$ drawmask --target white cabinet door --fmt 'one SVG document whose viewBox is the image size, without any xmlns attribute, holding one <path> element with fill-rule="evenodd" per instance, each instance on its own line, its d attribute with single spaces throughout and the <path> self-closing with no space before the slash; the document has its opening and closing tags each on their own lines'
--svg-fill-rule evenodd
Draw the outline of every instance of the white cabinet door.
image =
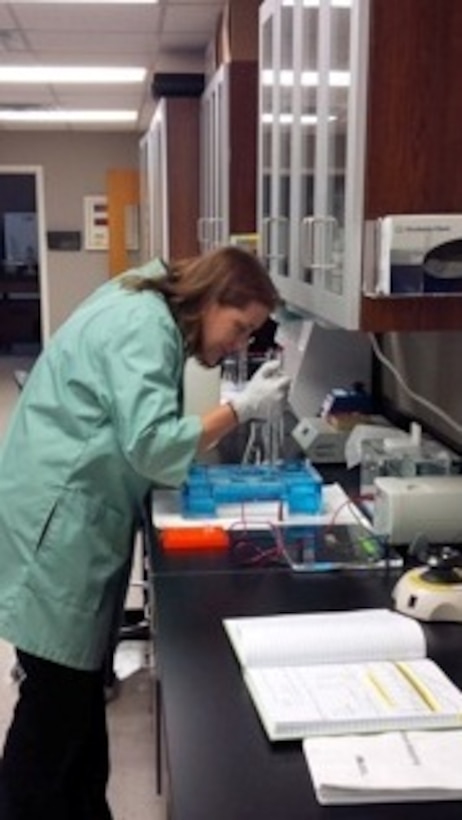
<svg viewBox="0 0 462 820">
<path fill-rule="evenodd" d="M 148 131 L 140 141 L 141 215 L 141 234 L 142 256 L 143 262 L 158 256 L 168 260 L 170 255 L 168 224 L 168 193 L 166 164 L 167 162 L 166 107 L 164 99 L 158 105 Z"/>
<path fill-rule="evenodd" d="M 258 223 L 260 238 L 260 252 L 281 295 L 286 301 L 291 301 L 292 283 L 289 273 L 289 229 L 291 214 L 291 186 L 292 180 L 291 163 L 293 86 L 284 80 L 293 74 L 293 8 L 284 6 L 279 0 L 266 0 L 260 8 L 259 65 L 259 157 Z"/>
<path fill-rule="evenodd" d="M 150 176 L 149 175 L 149 139 L 148 134 L 144 134 L 140 140 L 139 145 L 140 194 L 140 258 L 141 262 L 147 262 L 150 258 L 150 235 L 151 213 Z"/>
<path fill-rule="evenodd" d="M 262 240 L 262 251 L 279 292 L 291 307 L 336 325 L 353 328 L 358 326 L 361 285 L 361 261 L 367 64 L 368 0 L 265 0 L 260 9 L 260 180 L 259 223 Z"/>
<path fill-rule="evenodd" d="M 204 92 L 201 103 L 201 191 L 200 216 L 198 230 L 198 238 L 202 253 L 228 243 L 229 238 L 229 89 L 227 65 L 223 65 L 212 78 Z"/>
</svg>

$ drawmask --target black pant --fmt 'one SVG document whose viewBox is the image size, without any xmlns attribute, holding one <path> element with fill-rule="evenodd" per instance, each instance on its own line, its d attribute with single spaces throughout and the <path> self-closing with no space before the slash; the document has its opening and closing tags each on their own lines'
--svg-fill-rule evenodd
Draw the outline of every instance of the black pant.
<svg viewBox="0 0 462 820">
<path fill-rule="evenodd" d="M 109 771 L 108 746 L 104 694 L 104 681 L 102 672 L 89 672 L 74 670 L 18 651 L 18 660 L 24 672 L 14 716 L 5 741 L 1 776 L 4 807 L 0 816 L 4 820 L 111 820 L 112 816 L 106 800 L 106 788 Z"/>
</svg>

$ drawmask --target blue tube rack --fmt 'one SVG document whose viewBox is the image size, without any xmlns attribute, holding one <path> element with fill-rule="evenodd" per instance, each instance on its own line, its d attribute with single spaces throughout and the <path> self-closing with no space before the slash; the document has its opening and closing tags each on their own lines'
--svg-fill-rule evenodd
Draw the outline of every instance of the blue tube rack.
<svg viewBox="0 0 462 820">
<path fill-rule="evenodd" d="M 295 514 L 316 514 L 322 510 L 322 478 L 308 461 L 290 461 L 275 465 L 192 465 L 181 493 L 182 515 L 187 518 L 202 517 L 216 517 L 218 505 L 273 501 L 285 503 L 289 512 Z"/>
</svg>

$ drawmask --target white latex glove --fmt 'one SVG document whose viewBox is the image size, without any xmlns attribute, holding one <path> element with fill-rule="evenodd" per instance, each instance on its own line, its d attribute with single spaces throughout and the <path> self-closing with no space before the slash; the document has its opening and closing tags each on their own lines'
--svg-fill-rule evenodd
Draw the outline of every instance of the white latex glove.
<svg viewBox="0 0 462 820">
<path fill-rule="evenodd" d="M 234 397 L 230 402 L 240 422 L 245 422 L 251 419 L 268 419 L 283 411 L 287 398 L 290 383 L 290 379 L 282 373 L 280 362 L 276 360 L 267 361 L 257 370 L 244 389 Z"/>
</svg>

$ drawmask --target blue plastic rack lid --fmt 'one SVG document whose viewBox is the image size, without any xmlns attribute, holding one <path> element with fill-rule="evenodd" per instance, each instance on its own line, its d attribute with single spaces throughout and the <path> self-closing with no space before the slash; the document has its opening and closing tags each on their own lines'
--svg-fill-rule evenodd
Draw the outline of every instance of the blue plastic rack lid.
<svg viewBox="0 0 462 820">
<path fill-rule="evenodd" d="M 186 517 L 217 516 L 217 505 L 268 501 L 281 501 L 287 504 L 288 511 L 293 513 L 316 514 L 322 509 L 322 478 L 308 461 L 292 461 L 274 465 L 227 465 L 211 466 L 194 464 L 191 468 L 181 493 L 182 515 Z"/>
</svg>

